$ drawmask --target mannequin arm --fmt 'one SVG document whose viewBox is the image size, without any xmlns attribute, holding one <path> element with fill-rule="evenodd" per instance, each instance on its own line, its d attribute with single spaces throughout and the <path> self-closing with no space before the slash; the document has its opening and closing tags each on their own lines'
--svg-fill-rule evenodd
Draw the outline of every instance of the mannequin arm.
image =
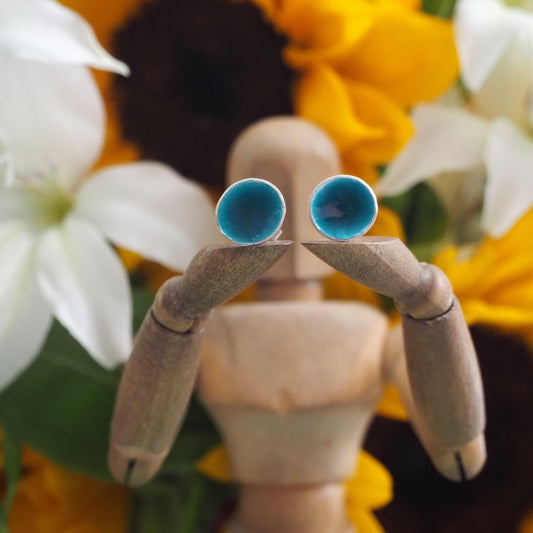
<svg viewBox="0 0 533 533">
<path fill-rule="evenodd" d="M 394 327 L 389 331 L 383 361 L 383 368 L 384 378 L 387 383 L 393 383 L 398 389 L 404 406 L 415 431 L 435 466 L 446 478 L 456 481 L 461 481 L 474 477 L 482 467 L 486 458 L 484 438 L 482 431 L 473 441 L 461 447 L 452 446 L 448 447 L 436 444 L 431 438 L 431 433 L 424 429 L 424 424 L 420 422 L 415 406 L 408 373 L 404 344 L 404 337 L 401 325 Z M 448 394 L 441 398 L 446 401 Z M 467 427 L 471 427 L 466 418 Z M 477 414 L 483 415 L 483 411 Z"/>
<path fill-rule="evenodd" d="M 118 481 L 134 486 L 147 482 L 157 471 L 169 452 L 180 426 L 193 389 L 199 363 L 202 327 L 211 309 L 234 297 L 260 277 L 289 248 L 290 241 L 271 241 L 258 246 L 214 245 L 203 249 L 194 257 L 183 276 L 173 277 L 160 288 L 137 336 L 131 356 L 125 367 L 119 387 L 111 428 L 111 438 L 108 461 L 111 473 Z"/>
<path fill-rule="evenodd" d="M 447 277 L 436 267 L 418 262 L 401 240 L 384 237 L 363 237 L 351 242 L 321 242 L 305 243 L 306 247 L 327 263 L 356 281 L 392 298 L 401 313 L 407 375 L 404 379 L 399 371 L 398 384 L 408 402 L 413 422 L 421 440 L 437 469 L 447 478 L 458 481 L 471 478 L 479 472 L 485 461 L 484 427 L 485 417 L 482 384 L 474 347 L 459 304 L 454 297 Z"/>
</svg>

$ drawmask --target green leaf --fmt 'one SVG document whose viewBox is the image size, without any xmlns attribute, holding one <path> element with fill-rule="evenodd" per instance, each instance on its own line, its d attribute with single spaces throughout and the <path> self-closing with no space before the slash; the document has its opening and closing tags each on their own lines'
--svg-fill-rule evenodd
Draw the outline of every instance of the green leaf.
<svg viewBox="0 0 533 533">
<path fill-rule="evenodd" d="M 38 358 L 19 379 L 0 394 L 0 424 L 6 435 L 26 444 L 62 466 L 107 481 L 111 480 L 107 467 L 107 454 L 110 423 L 117 389 L 120 378 L 120 370 L 110 372 L 100 367 L 70 335 L 63 327 L 55 323 Z M 163 471 L 178 473 L 193 471 L 194 463 L 219 440 L 217 433 L 207 416 L 196 402 L 192 402 L 188 416 Z M 134 325 L 138 326 L 153 300 L 153 296 L 145 291 L 134 291 Z"/>
<path fill-rule="evenodd" d="M 452 17 L 455 6 L 456 0 L 423 0 L 422 4 L 422 8 L 425 12 L 445 19 L 449 19 Z"/>
<path fill-rule="evenodd" d="M 140 328 L 142 322 L 147 312 L 150 308 L 153 302 L 154 298 L 154 294 L 146 289 L 140 287 L 132 290 L 133 310 L 133 330 L 136 331 Z"/>
<path fill-rule="evenodd" d="M 95 363 L 64 329 L 56 322 L 41 353 L 32 366 L 14 383 L 0 394 L 0 424 L 6 433 L 14 436 L 57 463 L 71 469 L 105 479 L 109 479 L 105 462 L 109 423 L 120 372 L 108 372 Z"/>
<path fill-rule="evenodd" d="M 130 528 L 130 533 L 167 533 L 172 530 L 181 533 L 204 533 L 208 531 L 215 531 L 215 523 L 220 521 L 225 509 L 231 507 L 236 497 L 236 485 L 219 483 L 210 479 L 195 471 L 191 471 L 188 475 L 160 477 L 134 492 L 132 497 L 133 501 Z"/>
<path fill-rule="evenodd" d="M 178 525 L 180 520 L 183 507 L 183 497 L 178 483 L 165 480 L 156 480 L 143 487 L 135 491 L 132 496 L 132 500 L 131 533 L 157 533 L 171 531 L 178 531 Z"/>
<path fill-rule="evenodd" d="M 161 475 L 172 474 L 183 474 L 193 472 L 199 459 L 214 447 L 220 443 L 220 437 L 214 427 L 210 419 L 203 428 L 192 425 L 188 415 L 183 426 L 166 460 L 161 469 Z M 202 410 L 200 405 L 193 397 L 189 411 L 189 416 L 193 411 Z"/>
<path fill-rule="evenodd" d="M 421 183 L 404 193 L 395 197 L 383 198 L 382 203 L 395 211 L 402 220 L 408 246 L 419 260 L 429 260 L 445 235 L 448 227 L 448 218 L 444 207 L 435 192 L 426 183 Z"/>
<path fill-rule="evenodd" d="M 11 438 L 11 436 L 8 432 L 3 438 L 2 448 L 4 464 L 4 469 L 6 488 L 4 501 L 0 507 L 0 532 L 8 532 L 8 514 L 15 497 L 21 470 L 21 446 L 19 442 Z"/>
</svg>

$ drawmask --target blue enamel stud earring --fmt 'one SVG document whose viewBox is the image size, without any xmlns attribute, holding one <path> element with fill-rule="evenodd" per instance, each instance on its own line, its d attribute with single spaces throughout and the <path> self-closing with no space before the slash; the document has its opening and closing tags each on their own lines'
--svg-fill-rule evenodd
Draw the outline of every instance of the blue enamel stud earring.
<svg viewBox="0 0 533 533">
<path fill-rule="evenodd" d="M 265 180 L 253 178 L 249 178 L 237 182 L 230 186 L 220 198 L 216 207 L 216 216 L 219 229 L 228 239 L 240 244 L 259 244 L 278 237 L 281 232 L 281 226 L 285 217 L 286 209 L 285 201 L 279 189 L 269 182 Z"/>
<path fill-rule="evenodd" d="M 361 179 L 353 176 L 345 175 L 339 175 L 328 178 L 319 184 L 312 193 L 309 205 L 310 217 L 316 229 L 325 237 L 336 240 L 346 241 L 362 235 L 370 229 L 377 217 L 378 207 L 376 196 L 371 187 Z"/>
</svg>

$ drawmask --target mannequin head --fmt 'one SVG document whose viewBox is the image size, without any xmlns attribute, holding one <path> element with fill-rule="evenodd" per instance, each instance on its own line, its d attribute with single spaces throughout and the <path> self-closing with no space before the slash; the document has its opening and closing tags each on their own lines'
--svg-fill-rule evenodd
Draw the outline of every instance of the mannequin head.
<svg viewBox="0 0 533 533">
<path fill-rule="evenodd" d="M 262 120 L 247 128 L 235 141 L 230 152 L 227 169 L 227 186 L 239 180 L 250 177 L 268 180 L 278 187 L 285 199 L 287 206 L 287 211 L 282 230 L 281 238 L 295 241 L 295 245 L 264 275 L 264 279 L 273 280 L 309 280 L 323 277 L 331 272 L 331 268 L 317 259 L 299 244 L 301 241 L 314 240 L 322 237 L 314 228 L 309 217 L 308 206 L 311 194 L 316 186 L 326 178 L 340 172 L 340 159 L 336 148 L 331 139 L 319 128 L 308 121 L 295 117 L 275 117 Z"/>
</svg>

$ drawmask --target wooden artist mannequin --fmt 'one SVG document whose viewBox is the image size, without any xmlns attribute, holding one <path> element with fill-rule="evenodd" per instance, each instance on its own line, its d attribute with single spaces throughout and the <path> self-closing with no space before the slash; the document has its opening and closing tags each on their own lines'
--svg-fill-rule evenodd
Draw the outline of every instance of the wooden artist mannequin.
<svg viewBox="0 0 533 533">
<path fill-rule="evenodd" d="M 174 441 L 195 382 L 200 398 L 221 430 L 228 452 L 234 479 L 243 486 L 237 511 L 228 529 L 232 533 L 353 533 L 346 515 L 343 482 L 353 473 L 359 450 L 386 383 L 394 382 L 399 388 L 418 435 L 437 469 L 450 480 L 463 480 L 475 476 L 485 462 L 483 393 L 475 352 L 460 309 L 445 275 L 433 266 L 420 264 L 399 240 L 385 237 L 361 237 L 351 242 L 313 241 L 318 235 L 308 219 L 307 206 L 313 188 L 326 177 L 339 173 L 339 159 L 333 143 L 315 126 L 293 117 L 268 119 L 251 126 L 236 140 L 228 161 L 229 182 L 251 176 L 272 181 L 282 192 L 289 206 L 282 236 L 296 241 L 272 241 L 255 246 L 215 245 L 200 250 L 183 276 L 171 279 L 161 288 L 143 324 L 121 382 L 113 419 L 109 463 L 114 477 L 133 486 L 146 482 L 156 473 Z M 394 299 L 402 314 L 403 330 L 388 330 L 388 321 L 380 311 L 365 304 L 321 301 L 321 280 L 332 268 Z M 226 305 L 209 314 L 212 310 L 257 280 L 257 302 Z"/>
</svg>

